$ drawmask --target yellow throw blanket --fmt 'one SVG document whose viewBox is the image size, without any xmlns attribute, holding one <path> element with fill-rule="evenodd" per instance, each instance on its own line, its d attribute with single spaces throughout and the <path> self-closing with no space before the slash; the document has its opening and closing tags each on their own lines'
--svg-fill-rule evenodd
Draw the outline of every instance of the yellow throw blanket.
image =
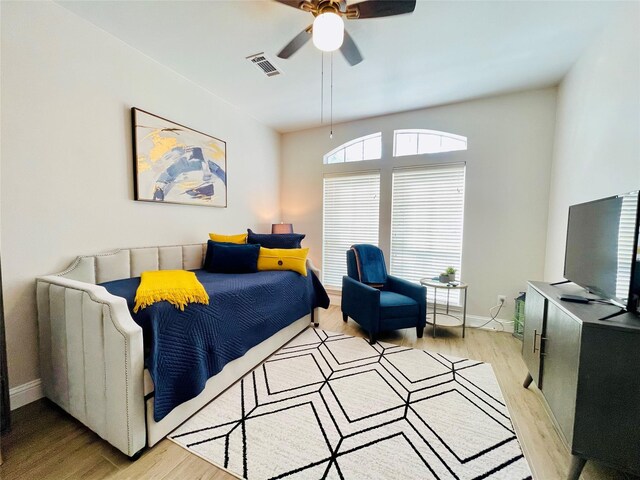
<svg viewBox="0 0 640 480">
<path fill-rule="evenodd" d="M 147 271 L 142 273 L 140 285 L 137 290 L 135 300 L 134 313 L 137 313 L 139 309 L 145 308 L 157 302 L 166 300 L 177 308 L 184 312 L 185 306 L 189 303 L 194 303 L 209 304 L 209 297 L 203 286 L 198 280 L 195 273 L 182 270 L 164 270 L 162 271 Z"/>
</svg>

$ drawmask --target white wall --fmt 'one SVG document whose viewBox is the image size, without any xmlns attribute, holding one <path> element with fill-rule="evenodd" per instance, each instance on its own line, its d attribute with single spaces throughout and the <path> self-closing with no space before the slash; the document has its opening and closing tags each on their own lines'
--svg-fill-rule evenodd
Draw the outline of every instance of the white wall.
<svg viewBox="0 0 640 480">
<path fill-rule="evenodd" d="M 570 205 L 625 192 L 640 189 L 640 2 L 629 2 L 603 33 L 579 59 L 561 83 L 558 95 L 558 109 L 550 194 L 545 279 L 555 281 L 562 280 L 568 211 Z"/>
<path fill-rule="evenodd" d="M 17 386 L 39 377 L 35 301 L 35 276 L 57 272 L 68 265 L 76 255 L 105 251 L 122 247 L 204 242 L 209 231 L 237 233 L 249 227 L 263 230 L 279 219 L 279 135 L 215 96 L 52 2 L 2 2 L 2 140 L 1 237 L 10 384 Z M 133 105 L 227 141 L 228 181 L 228 209 L 189 206 L 153 204 L 133 201 L 130 109 Z"/>
<path fill-rule="evenodd" d="M 380 131 L 383 136 L 383 160 L 358 163 L 360 169 L 381 169 L 381 248 L 389 252 L 390 181 L 392 166 L 429 161 L 434 162 L 464 160 L 467 165 L 462 271 L 463 280 L 469 283 L 469 313 L 487 317 L 489 307 L 495 305 L 497 294 L 506 294 L 509 302 L 499 317 L 510 318 L 513 312 L 513 298 L 526 287 L 526 280 L 543 278 L 550 171 L 556 104 L 556 88 L 550 88 L 489 98 L 445 106 L 367 119 L 334 126 L 333 140 L 329 139 L 329 128 L 318 128 L 282 135 L 282 186 L 281 201 L 283 220 L 294 223 L 295 231 L 308 234 L 304 245 L 311 247 L 310 255 L 317 265 L 322 265 L 322 199 L 323 171 L 352 168 L 354 164 L 322 166 L 322 155 L 352 138 Z M 432 156 L 391 158 L 393 129 L 424 128 L 444 131 L 467 136 L 470 150 Z"/>
</svg>

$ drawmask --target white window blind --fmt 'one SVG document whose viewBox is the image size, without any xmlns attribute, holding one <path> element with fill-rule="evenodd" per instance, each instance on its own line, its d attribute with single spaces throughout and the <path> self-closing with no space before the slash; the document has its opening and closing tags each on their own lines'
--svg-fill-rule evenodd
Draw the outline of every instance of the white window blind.
<svg viewBox="0 0 640 480">
<path fill-rule="evenodd" d="M 324 284 L 329 287 L 342 287 L 342 277 L 347 274 L 346 259 L 346 252 L 353 244 L 364 243 L 378 245 L 379 227 L 379 206 L 380 176 L 379 172 L 369 172 L 356 174 L 329 176 L 324 176 L 323 221 L 323 265 L 322 272 Z"/>
<path fill-rule="evenodd" d="M 464 207 L 465 166 L 460 163 L 407 169 L 398 169 L 393 171 L 392 204 L 391 262 L 391 274 L 415 282 L 423 278 L 431 278 L 436 277 L 451 265 L 457 270 L 456 280 L 461 279 L 461 265 Z M 460 305 L 459 290 L 452 290 L 450 300 L 453 305 Z M 438 289 L 438 303 L 444 303 L 446 299 L 446 291 Z M 428 301 L 433 301 L 433 288 L 428 288 Z"/>
</svg>

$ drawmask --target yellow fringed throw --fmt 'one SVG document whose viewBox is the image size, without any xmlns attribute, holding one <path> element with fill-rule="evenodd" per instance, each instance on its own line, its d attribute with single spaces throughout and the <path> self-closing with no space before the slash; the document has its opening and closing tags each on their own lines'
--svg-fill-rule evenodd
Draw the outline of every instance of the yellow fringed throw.
<svg viewBox="0 0 640 480">
<path fill-rule="evenodd" d="M 188 303 L 194 303 L 209 304 L 209 297 L 206 291 L 193 272 L 181 270 L 164 270 L 162 271 L 147 271 L 142 273 L 140 285 L 137 290 L 135 300 L 134 313 L 137 313 L 139 309 L 145 308 L 156 302 L 163 301 L 167 301 L 182 311 Z"/>
</svg>

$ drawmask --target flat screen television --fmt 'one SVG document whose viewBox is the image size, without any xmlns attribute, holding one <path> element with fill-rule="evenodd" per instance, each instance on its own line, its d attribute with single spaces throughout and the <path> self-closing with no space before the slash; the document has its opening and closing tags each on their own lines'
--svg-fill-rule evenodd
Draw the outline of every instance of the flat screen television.
<svg viewBox="0 0 640 480">
<path fill-rule="evenodd" d="M 571 206 L 569 212 L 564 271 L 565 278 L 583 287 L 591 293 L 612 301 L 632 312 L 638 312 L 640 305 L 640 267 L 638 214 L 639 210 L 639 191 L 627 193 Z"/>
</svg>

